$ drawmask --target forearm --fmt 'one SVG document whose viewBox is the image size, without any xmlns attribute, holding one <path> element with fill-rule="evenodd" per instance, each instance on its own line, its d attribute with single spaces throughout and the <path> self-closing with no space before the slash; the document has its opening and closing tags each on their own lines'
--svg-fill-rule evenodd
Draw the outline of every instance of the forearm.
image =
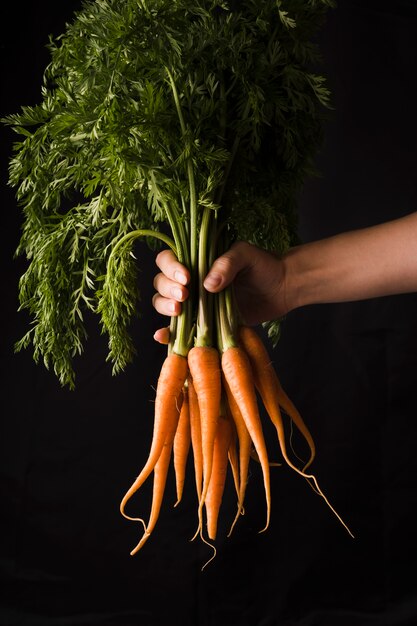
<svg viewBox="0 0 417 626">
<path fill-rule="evenodd" d="M 287 310 L 310 304 L 360 300 L 380 296 L 417 291 L 417 212 L 403 218 L 372 227 L 344 233 L 325 239 L 295 247 L 283 258 L 285 269 L 285 293 Z"/>
</svg>

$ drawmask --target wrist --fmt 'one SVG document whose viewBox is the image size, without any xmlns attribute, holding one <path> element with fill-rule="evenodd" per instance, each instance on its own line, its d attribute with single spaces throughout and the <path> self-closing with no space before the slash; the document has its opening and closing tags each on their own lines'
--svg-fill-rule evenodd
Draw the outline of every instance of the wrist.
<svg viewBox="0 0 417 626">
<path fill-rule="evenodd" d="M 297 286 L 296 274 L 294 264 L 294 258 L 295 248 L 291 248 L 288 252 L 286 252 L 282 258 L 283 274 L 283 280 L 282 301 L 284 305 L 284 315 L 301 306 L 299 303 L 299 290 Z"/>
<path fill-rule="evenodd" d="M 312 263 L 312 255 L 308 248 L 308 244 L 302 244 L 292 248 L 286 253 L 282 259 L 284 271 L 284 298 L 286 313 L 314 302 L 318 285 L 320 272 Z"/>
</svg>

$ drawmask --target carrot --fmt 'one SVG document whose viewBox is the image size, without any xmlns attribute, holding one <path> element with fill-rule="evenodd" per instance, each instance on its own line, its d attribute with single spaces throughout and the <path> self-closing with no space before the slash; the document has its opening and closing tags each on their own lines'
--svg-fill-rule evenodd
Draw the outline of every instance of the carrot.
<svg viewBox="0 0 417 626">
<path fill-rule="evenodd" d="M 232 426 L 232 435 L 230 444 L 228 452 L 228 457 L 232 473 L 235 489 L 237 494 L 239 494 L 239 486 L 240 482 L 239 477 L 239 459 L 237 447 L 238 445 L 238 439 L 236 427 L 233 420 L 227 401 L 226 404 L 226 410 L 228 418 L 231 422 Z"/>
<path fill-rule="evenodd" d="M 239 331 L 239 337 L 249 357 L 255 383 L 267 411 L 277 431 L 278 438 L 283 456 L 289 466 L 302 476 L 313 483 L 316 491 L 323 499 L 351 536 L 354 536 L 348 527 L 330 503 L 322 491 L 315 476 L 305 472 L 305 468 L 312 463 L 315 449 L 313 439 L 297 410 L 294 421 L 299 429 L 305 436 L 310 446 L 311 454 L 309 462 L 301 470 L 292 463 L 287 454 L 283 424 L 279 404 L 283 397 L 283 391 L 266 349 L 259 335 L 251 327 L 242 326 Z M 292 404 L 285 393 L 286 404 Z"/>
<path fill-rule="evenodd" d="M 191 440 L 190 424 L 189 405 L 188 388 L 185 383 L 183 390 L 183 400 L 177 430 L 174 438 L 173 449 L 174 467 L 176 483 L 176 488 L 177 500 L 174 506 L 178 505 L 182 497 L 185 479 L 186 467 Z"/>
<path fill-rule="evenodd" d="M 173 442 L 165 444 L 156 464 L 154 468 L 154 476 L 153 491 L 151 511 L 148 523 L 145 528 L 145 531 L 141 539 L 134 549 L 129 553 L 132 555 L 136 554 L 143 546 L 150 536 L 155 527 L 158 520 L 164 494 L 169 467 L 173 444 Z"/>
<path fill-rule="evenodd" d="M 191 443 L 193 452 L 194 464 L 194 469 L 196 490 L 198 501 L 200 501 L 202 488 L 203 470 L 201 431 L 200 416 L 197 397 L 191 376 L 189 376 L 188 381 L 189 410 L 190 420 L 190 425 Z"/>
<path fill-rule="evenodd" d="M 142 470 L 122 499 L 120 506 L 120 511 L 125 518 L 133 520 L 138 519 L 129 517 L 125 512 L 126 503 L 141 486 L 153 470 L 163 450 L 164 446 L 171 443 L 174 438 L 178 423 L 182 400 L 182 390 L 188 371 L 187 358 L 170 352 L 165 359 L 160 372 L 156 392 L 154 415 L 154 426 L 151 447 L 148 458 Z"/>
<path fill-rule="evenodd" d="M 207 523 L 207 532 L 209 539 L 216 540 L 217 531 L 218 517 L 225 485 L 228 465 L 228 453 L 233 434 L 232 427 L 232 422 L 225 416 L 221 415 L 217 423 L 217 429 L 214 444 L 212 471 L 204 503 L 206 511 Z"/>
<path fill-rule="evenodd" d="M 209 485 L 212 470 L 214 446 L 217 424 L 220 412 L 221 388 L 221 376 L 219 352 L 216 348 L 205 346 L 195 346 L 188 352 L 188 364 L 198 401 L 201 429 L 201 437 L 203 468 L 203 485 L 199 505 L 199 519 L 201 528 L 201 517 L 202 509 Z"/>
<path fill-rule="evenodd" d="M 228 400 L 228 405 L 236 430 L 239 446 L 239 468 L 238 507 L 236 515 L 228 534 L 230 536 L 239 517 L 244 511 L 243 507 L 248 479 L 249 465 L 251 454 L 252 440 L 244 419 L 237 403 L 232 393 L 226 380 L 224 378 L 223 383 Z"/>
<path fill-rule="evenodd" d="M 287 456 L 284 430 L 280 408 L 280 404 L 291 418 L 305 439 L 310 449 L 310 458 L 304 467 L 304 471 L 313 462 L 315 455 L 315 443 L 309 430 L 298 411 L 283 389 L 265 346 L 257 332 L 249 326 L 240 326 L 239 331 L 239 338 L 249 358 L 252 368 L 255 385 L 258 390 L 264 405 L 272 421 L 276 428 L 281 449 L 284 459 L 292 468 L 296 469 Z"/>
<path fill-rule="evenodd" d="M 265 526 L 262 530 L 266 530 L 269 524 L 271 503 L 269 461 L 265 442 L 257 403 L 257 399 L 249 360 L 244 350 L 236 346 L 226 348 L 222 355 L 222 368 L 227 385 L 229 404 L 232 397 L 235 400 L 252 440 L 259 458 L 263 474 L 263 478 L 266 497 L 267 511 L 267 517 Z"/>
</svg>

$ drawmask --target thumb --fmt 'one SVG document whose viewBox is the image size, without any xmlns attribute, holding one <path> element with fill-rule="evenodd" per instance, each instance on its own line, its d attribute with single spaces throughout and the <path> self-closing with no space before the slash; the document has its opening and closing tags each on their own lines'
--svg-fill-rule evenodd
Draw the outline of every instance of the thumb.
<svg viewBox="0 0 417 626">
<path fill-rule="evenodd" d="M 231 283 L 239 272 L 249 263 L 243 249 L 247 244 L 243 242 L 234 243 L 228 251 L 216 259 L 212 265 L 204 281 L 204 287 L 210 292 L 219 292 Z"/>
</svg>

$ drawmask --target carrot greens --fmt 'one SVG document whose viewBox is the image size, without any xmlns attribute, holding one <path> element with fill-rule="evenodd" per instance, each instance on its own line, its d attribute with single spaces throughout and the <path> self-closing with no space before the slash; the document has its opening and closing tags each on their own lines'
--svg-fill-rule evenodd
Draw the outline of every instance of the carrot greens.
<svg viewBox="0 0 417 626">
<path fill-rule="evenodd" d="M 158 421 L 165 424 L 157 436 L 158 450 L 146 466 L 146 477 L 156 465 L 162 449 L 172 448 L 182 397 L 193 381 L 183 362 L 193 348 L 209 348 L 220 353 L 244 349 L 239 345 L 238 326 L 244 323 L 234 305 L 231 291 L 215 298 L 203 290 L 202 281 L 212 260 L 238 238 L 281 254 L 297 241 L 297 202 L 305 179 L 314 173 L 314 160 L 322 139 L 322 119 L 330 98 L 324 78 L 314 70 L 321 58 L 314 39 L 333 0 L 87 0 L 61 35 L 49 41 L 50 63 L 45 69 L 40 102 L 3 119 L 19 135 L 10 164 L 10 180 L 25 217 L 17 253 L 26 257 L 28 266 L 19 283 L 20 307 L 29 311 L 33 324 L 15 348 L 32 347 L 34 358 L 53 370 L 63 385 L 75 386 L 73 357 L 83 351 L 86 338 L 85 311 L 96 313 L 109 344 L 108 358 L 115 374 L 125 369 L 139 351 L 130 334 L 132 320 L 141 312 L 137 277 L 138 263 L 132 253 L 133 242 L 140 237 L 150 246 L 168 245 L 191 272 L 191 294 L 177 320 L 172 323 L 168 356 L 181 357 L 181 374 L 176 381 L 175 402 L 170 397 L 169 425 L 166 421 L 167 406 L 158 400 Z M 211 472 L 217 429 L 213 422 L 209 446 L 202 445 L 203 468 Z M 222 395 L 222 418 L 233 415 L 223 389 L 216 388 L 217 406 Z M 267 326 L 272 343 L 277 341 L 281 320 L 271 320 Z M 262 446 L 262 462 L 269 510 L 269 467 Z M 226 375 L 236 400 L 239 388 L 230 365 Z M 210 475 L 202 476 L 204 497 L 199 502 L 200 514 L 209 488 Z M 240 389 L 243 414 L 245 393 L 253 403 L 254 389 Z M 152 528 L 160 505 L 160 492 L 156 496 Z M 203 387 L 211 372 L 206 369 L 197 388 Z M 163 459 L 160 482 L 164 484 L 167 458 Z M 223 444 L 223 460 L 230 444 Z M 133 494 L 145 474 L 129 492 Z M 237 510 L 244 510 L 240 496 Z M 260 430 L 254 440 L 263 441 Z"/>
</svg>

